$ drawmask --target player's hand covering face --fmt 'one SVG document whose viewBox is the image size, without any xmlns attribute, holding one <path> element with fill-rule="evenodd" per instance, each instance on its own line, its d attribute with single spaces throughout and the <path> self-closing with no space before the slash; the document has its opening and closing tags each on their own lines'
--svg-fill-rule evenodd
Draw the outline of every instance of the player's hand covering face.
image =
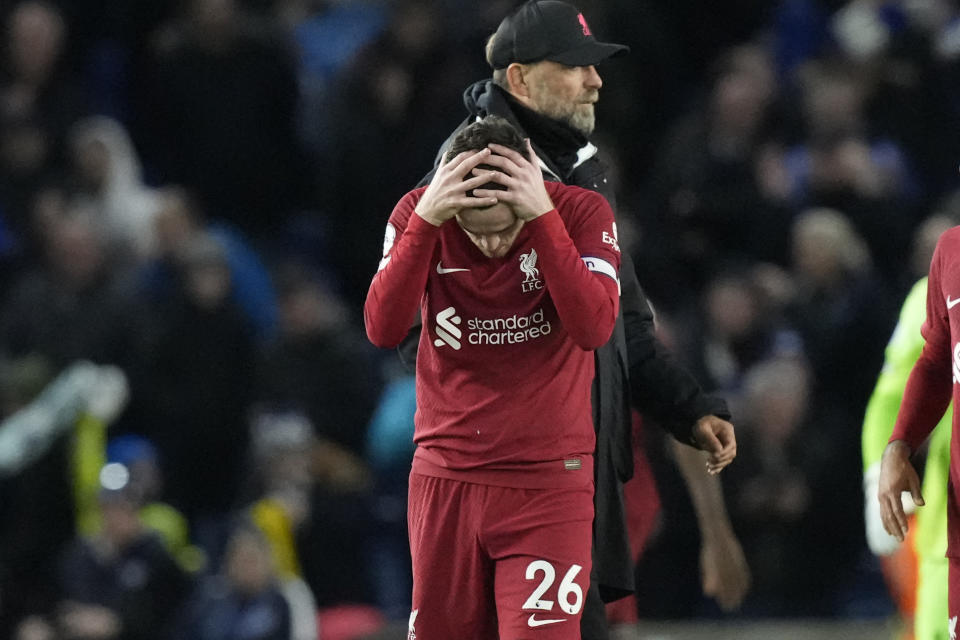
<svg viewBox="0 0 960 640">
<path fill-rule="evenodd" d="M 489 148 L 493 153 L 484 160 L 485 164 L 495 167 L 500 170 L 486 175 L 488 180 L 506 186 L 506 191 L 479 188 L 474 191 L 475 196 L 493 197 L 498 201 L 509 205 L 520 220 L 529 221 L 554 209 L 554 205 L 547 194 L 542 174 L 536 155 L 528 139 L 524 142 L 526 146 L 526 156 L 501 145 L 490 143 Z"/>
<path fill-rule="evenodd" d="M 416 214 L 434 226 L 439 226 L 451 219 L 462 209 L 490 207 L 498 202 L 497 198 L 492 195 L 500 192 L 492 191 L 488 193 L 468 195 L 469 191 L 489 182 L 498 171 L 483 170 L 471 177 L 466 177 L 480 164 L 487 161 L 492 154 L 488 148 L 477 151 L 465 151 L 450 159 L 439 166 L 430 184 L 423 194 L 415 209 Z"/>
</svg>

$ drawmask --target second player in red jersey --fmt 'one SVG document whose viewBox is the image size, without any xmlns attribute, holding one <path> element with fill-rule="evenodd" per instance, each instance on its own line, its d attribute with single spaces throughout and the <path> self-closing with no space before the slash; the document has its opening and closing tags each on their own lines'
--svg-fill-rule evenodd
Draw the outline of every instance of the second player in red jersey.
<svg viewBox="0 0 960 640">
<path fill-rule="evenodd" d="M 901 501 L 903 492 L 910 492 L 917 505 L 923 505 L 918 474 L 910 462 L 910 456 L 915 453 L 942 417 L 951 399 L 956 406 L 960 400 L 960 310 L 957 306 L 960 301 L 960 227 L 953 227 L 940 237 L 930 267 L 927 295 L 927 316 L 921 330 L 925 343 L 919 359 L 912 369 L 892 435 L 883 455 L 879 485 L 881 516 L 887 531 L 902 541 L 907 533 L 907 521 Z M 955 635 L 960 608 L 960 486 L 960 412 L 954 412 L 947 507 L 948 525 L 949 595 L 949 619 L 942 622 L 952 639 Z"/>
</svg>

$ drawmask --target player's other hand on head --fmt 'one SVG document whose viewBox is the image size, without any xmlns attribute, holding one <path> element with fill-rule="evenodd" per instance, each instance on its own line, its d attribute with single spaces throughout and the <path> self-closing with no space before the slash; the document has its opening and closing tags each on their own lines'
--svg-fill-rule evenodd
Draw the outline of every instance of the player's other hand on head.
<svg viewBox="0 0 960 640">
<path fill-rule="evenodd" d="M 496 196 L 499 201 L 509 204 L 517 217 L 525 221 L 529 221 L 554 209 L 554 205 L 547 193 L 538 160 L 528 138 L 525 142 L 526 156 L 504 146 L 491 143 L 488 147 L 493 153 L 483 162 L 500 170 L 490 180 L 506 187 L 506 191 L 501 191 L 486 189 L 476 189 L 475 196 Z"/>
<path fill-rule="evenodd" d="M 908 493 L 917 507 L 924 504 L 920 489 L 920 479 L 910 459 L 911 449 L 903 440 L 895 440 L 888 444 L 884 451 L 881 461 L 881 467 L 877 497 L 879 501 L 881 517 L 885 530 L 900 542 L 904 540 L 908 532 L 907 515 L 903 507 L 904 493 Z"/>
<path fill-rule="evenodd" d="M 697 447 L 708 454 L 707 465 L 708 472 L 715 475 L 732 462 L 736 456 L 736 440 L 733 425 L 728 421 L 713 415 L 708 415 L 700 418 L 695 424 L 693 430 L 693 441 Z"/>
<path fill-rule="evenodd" d="M 467 195 L 469 191 L 491 181 L 491 175 L 498 172 L 489 170 L 473 171 L 477 166 L 485 161 L 492 154 L 488 148 L 477 151 L 466 151 L 444 161 L 437 169 L 432 180 L 415 208 L 416 214 L 434 226 L 439 226 L 456 216 L 462 209 L 488 207 L 497 203 L 496 191 L 484 197 Z"/>
</svg>

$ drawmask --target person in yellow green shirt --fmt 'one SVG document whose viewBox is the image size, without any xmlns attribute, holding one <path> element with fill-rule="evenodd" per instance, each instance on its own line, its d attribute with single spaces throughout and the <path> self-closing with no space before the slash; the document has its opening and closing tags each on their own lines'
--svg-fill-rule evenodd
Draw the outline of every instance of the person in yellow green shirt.
<svg viewBox="0 0 960 640">
<path fill-rule="evenodd" d="M 872 552 L 881 557 L 885 576 L 905 620 L 905 637 L 917 640 L 949 640 L 948 632 L 942 621 L 947 619 L 948 562 L 945 557 L 947 520 L 946 512 L 952 408 L 948 410 L 936 427 L 929 441 L 922 486 L 925 505 L 915 513 L 915 526 L 911 527 L 913 534 L 902 545 L 885 531 L 881 519 L 877 496 L 881 457 L 890 437 L 910 371 L 920 354 L 924 343 L 920 330 L 926 315 L 927 277 L 914 284 L 902 307 L 897 326 L 886 348 L 884 365 L 866 410 L 862 434 L 862 455 L 864 478 L 865 522 L 867 540 Z M 913 616 L 912 633 L 910 627 L 911 612 Z"/>
</svg>

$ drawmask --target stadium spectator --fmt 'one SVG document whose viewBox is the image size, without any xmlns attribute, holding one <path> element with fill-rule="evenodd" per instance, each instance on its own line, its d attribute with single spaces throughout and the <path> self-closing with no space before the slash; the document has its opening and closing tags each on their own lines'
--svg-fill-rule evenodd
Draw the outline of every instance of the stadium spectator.
<svg viewBox="0 0 960 640">
<path fill-rule="evenodd" d="M 369 602 L 375 599 L 369 579 L 368 539 L 374 530 L 370 523 L 371 473 L 363 458 L 367 426 L 382 384 L 378 354 L 349 321 L 348 308 L 321 274 L 295 262 L 279 264 L 275 279 L 278 290 L 280 332 L 277 340 L 261 352 L 257 368 L 256 403 L 269 413 L 301 415 L 311 429 L 311 484 L 308 496 L 310 514 L 297 530 L 301 567 L 321 607 L 348 602 Z"/>
<path fill-rule="evenodd" d="M 163 181 L 184 185 L 194 190 L 212 219 L 224 219 L 246 232 L 263 236 L 266 244 L 292 212 L 303 205 L 306 194 L 304 156 L 296 136 L 297 83 L 293 50 L 277 25 L 249 18 L 235 0 L 190 0 L 185 17 L 160 29 L 152 56 L 146 65 L 143 92 L 148 126 L 144 127 L 145 147 L 150 151 Z"/>
<path fill-rule="evenodd" d="M 715 76 L 705 107 L 697 104 L 664 140 L 655 178 L 656 204 L 651 212 L 641 212 L 641 225 L 647 229 L 640 255 L 648 251 L 669 257 L 669 272 L 687 283 L 691 294 L 701 291 L 716 265 L 747 260 L 782 261 L 788 241 L 787 233 L 789 210 L 766 193 L 760 181 L 760 166 L 765 145 L 775 140 L 771 124 L 776 114 L 777 87 L 769 54 L 759 45 L 742 45 L 725 53 L 716 65 Z M 661 302 L 675 309 L 682 301 L 683 287 L 671 287 L 669 291 L 656 292 Z"/>
<path fill-rule="evenodd" d="M 708 390 L 735 396 L 740 394 L 743 377 L 748 369 L 758 362 L 773 356 L 799 352 L 801 348 L 800 336 L 775 313 L 770 313 L 754 272 L 745 268 L 722 271 L 710 278 L 702 295 L 702 301 L 695 311 L 685 314 L 691 321 L 683 320 L 688 326 L 677 327 L 677 350 L 680 358 L 687 363 L 689 369 Z"/>
<path fill-rule="evenodd" d="M 142 261 L 154 250 L 155 242 L 154 219 L 160 207 L 156 191 L 144 184 L 139 157 L 125 128 L 117 121 L 100 116 L 79 120 L 70 128 L 69 139 L 72 163 L 72 180 L 76 201 L 92 209 L 105 228 L 111 242 L 115 244 L 117 251 L 135 263 Z"/>
<path fill-rule="evenodd" d="M 273 11 L 290 32 L 299 56 L 298 77 L 301 101 L 298 111 L 298 132 L 302 141 L 311 152 L 322 158 L 329 158 L 329 146 L 337 134 L 337 120 L 330 107 L 335 104 L 338 91 L 337 81 L 345 66 L 349 66 L 360 50 L 379 35 L 388 23 L 389 13 L 386 3 L 370 0 L 345 3 L 319 3 L 312 0 L 282 0 L 274 4 Z"/>
<path fill-rule="evenodd" d="M 118 253 L 134 263 L 141 261 L 152 251 L 156 242 L 153 221 L 160 206 L 156 191 L 144 184 L 138 155 L 127 132 L 119 122 L 100 116 L 79 120 L 70 128 L 69 139 L 72 164 L 71 181 L 76 202 L 91 209 L 100 221 Z"/>
<path fill-rule="evenodd" d="M 183 640 L 291 640 L 291 618 L 289 606 L 277 582 L 278 578 L 270 546 L 262 532 L 249 521 L 242 520 L 231 529 L 222 561 L 222 570 L 205 578 L 189 598 L 177 623 L 173 637 Z"/>
<path fill-rule="evenodd" d="M 380 236 L 370 230 L 380 228 L 379 212 L 390 209 L 400 195 L 419 179 L 425 167 L 433 165 L 436 149 L 423 141 L 440 141 L 461 118 L 460 108 L 445 98 L 459 91 L 457 79 L 467 74 L 462 56 L 450 54 L 461 47 L 441 24 L 436 2 L 417 0 L 399 4 L 381 35 L 361 50 L 339 76 L 338 98 L 332 107 L 336 122 L 351 122 L 350 126 L 337 127 L 318 178 L 335 199 L 324 204 L 333 215 L 337 242 L 334 246 L 338 279 L 344 283 L 344 293 L 352 303 L 362 307 L 368 267 L 380 254 Z M 388 139 L 405 151 L 403 162 L 398 164 L 391 155 L 370 154 L 367 150 Z"/>
<path fill-rule="evenodd" d="M 257 487 L 254 500 L 246 509 L 249 518 L 261 531 L 269 543 L 279 586 L 289 606 L 291 622 L 291 640 L 316 640 L 318 612 L 314 596 L 304 578 L 301 562 L 302 531 L 311 518 L 313 475 L 311 467 L 314 439 L 312 426 L 302 414 L 258 411 L 251 421 L 251 456 Z M 362 564 L 362 558 L 355 558 L 354 567 Z M 337 576 L 341 573 L 331 566 L 329 570 Z M 334 544 L 339 552 L 343 546 Z"/>
<path fill-rule="evenodd" d="M 199 237 L 208 236 L 222 247 L 230 274 L 231 285 L 230 292 L 231 299 L 243 313 L 260 344 L 268 344 L 277 336 L 278 312 L 275 289 L 262 257 L 239 231 L 223 221 L 208 221 L 195 198 L 186 189 L 172 186 L 158 190 L 158 209 L 153 219 L 154 251 L 138 272 L 138 285 L 141 293 L 152 306 L 161 309 L 170 303 L 177 289 L 180 255 Z"/>
<path fill-rule="evenodd" d="M 0 634 L 11 637 L 14 627 L 25 616 L 40 616 L 51 612 L 57 598 L 56 562 L 60 551 L 77 532 L 84 531 L 84 509 L 89 510 L 89 501 L 78 494 L 80 474 L 75 463 L 84 438 L 91 431 L 105 431 L 124 407 L 128 391 L 126 379 L 117 368 L 85 362 L 72 363 L 45 386 L 51 371 L 44 358 L 34 357 L 0 360 L 0 444 L 3 480 L 0 484 L 0 515 L 5 521 L 15 519 L 17 526 L 0 529 L 0 591 L 4 604 L 0 614 Z M 37 619 L 37 627 L 50 626 Z M 94 478 L 93 494 L 99 487 Z M 92 470 L 95 477 L 102 464 Z"/>
<path fill-rule="evenodd" d="M 130 469 L 119 463 L 107 463 L 100 472 L 100 506 L 103 524 L 102 530 L 90 538 L 79 537 L 67 551 L 62 561 L 61 586 L 64 598 L 59 607 L 57 624 L 68 638 L 143 640 L 163 640 L 170 631 L 177 610 L 189 591 L 189 581 L 157 532 L 146 527 L 139 511 L 144 505 L 146 487 L 139 485 L 144 476 L 131 474 Z"/>
<path fill-rule="evenodd" d="M 139 428 L 158 448 L 169 502 L 185 514 L 196 542 L 212 561 L 220 557 L 231 511 L 236 508 L 247 452 L 247 402 L 253 393 L 256 346 L 249 323 L 231 300 L 231 279 L 224 248 L 208 235 L 193 238 L 178 256 L 180 273 L 178 292 L 156 319 L 156 335 L 151 338 L 143 369 L 146 373 L 139 389 L 143 424 Z"/>
<path fill-rule="evenodd" d="M 62 13 L 54 4 L 39 0 L 27 0 L 16 4 L 6 17 L 3 60 L 0 69 L 0 205 L 14 230 L 21 234 L 26 227 L 27 213 L 35 191 L 50 171 L 64 167 L 66 158 L 64 144 L 68 129 L 76 119 L 87 113 L 86 99 L 78 79 L 70 73 L 66 51 L 69 28 Z"/>
<path fill-rule="evenodd" d="M 955 181 L 955 151 L 959 142 L 955 126 L 958 116 L 955 89 L 957 45 L 954 41 L 956 30 L 956 6 L 943 0 L 935 0 L 918 4 L 903 2 L 880 5 L 858 0 L 844 3 L 830 18 L 830 38 L 836 44 L 835 57 L 842 56 L 846 66 L 858 70 L 857 83 L 864 94 L 865 108 L 869 116 L 865 121 L 871 133 L 878 138 L 895 142 L 910 160 L 912 188 L 929 203 L 941 192 L 951 189 Z M 941 135 L 931 136 L 925 123 L 942 122 Z M 918 216 L 923 208 L 909 212 Z"/>
<path fill-rule="evenodd" d="M 157 534 L 179 566 L 188 574 L 196 574 L 206 566 L 207 559 L 199 548 L 192 544 L 187 520 L 179 511 L 165 501 L 164 483 L 158 451 L 150 440 L 135 434 L 125 434 L 109 438 L 102 456 L 88 454 L 88 458 L 102 457 L 104 464 L 116 463 L 126 467 L 132 482 L 140 486 L 141 502 L 139 516 L 145 527 Z M 88 516 L 94 528 L 82 529 L 83 522 L 78 523 L 78 529 L 84 533 L 96 532 L 101 526 L 101 514 L 97 512 Z M 99 432 L 92 440 L 100 437 L 99 444 L 106 438 Z M 80 467 L 82 463 L 75 462 L 75 467 Z"/>
<path fill-rule="evenodd" d="M 366 437 L 365 431 L 382 384 L 378 356 L 351 322 L 349 309 L 325 275 L 296 262 L 279 264 L 274 278 L 278 292 L 279 330 L 278 340 L 263 350 L 258 369 L 257 401 L 267 406 L 302 411 L 312 424 L 316 435 L 331 448 L 340 448 L 345 458 L 352 458 L 351 466 L 359 465 Z"/>
<path fill-rule="evenodd" d="M 849 418 L 852 424 L 859 422 L 882 360 L 882 351 L 876 347 L 890 331 L 894 322 L 895 310 L 889 287 L 874 272 L 872 259 L 866 244 L 853 227 L 848 218 L 838 211 L 827 209 L 812 209 L 801 214 L 793 225 L 792 248 L 793 274 L 798 286 L 797 297 L 793 303 L 792 313 L 814 372 L 814 393 L 819 404 L 830 404 L 833 410 Z M 852 445 L 856 436 L 855 429 L 846 432 Z"/>
<path fill-rule="evenodd" d="M 860 483 L 859 429 L 868 399 L 882 363 L 882 349 L 877 347 L 891 331 L 895 320 L 895 307 L 889 285 L 873 271 L 871 258 L 865 242 L 842 212 L 826 209 L 804 211 L 794 222 L 792 244 L 793 274 L 799 288 L 789 311 L 803 339 L 804 352 L 812 370 L 810 426 L 805 428 L 806 436 L 831 445 L 831 489 L 823 494 L 826 499 L 816 511 L 817 519 L 833 514 L 822 522 L 831 529 L 829 551 L 821 552 L 820 558 L 832 557 L 832 576 L 851 575 L 863 546 L 862 520 L 849 518 L 850 513 L 860 513 L 861 496 L 856 484 Z M 819 535 L 812 529 L 807 531 L 805 544 L 812 544 Z"/>
<path fill-rule="evenodd" d="M 38 354 L 48 359 L 56 370 L 76 360 L 89 359 L 101 364 L 115 364 L 127 370 L 134 365 L 141 349 L 142 327 L 125 273 L 117 263 L 106 233 L 93 212 L 85 207 L 73 207 L 47 221 L 43 263 L 20 273 L 0 310 L 0 350 L 12 355 Z"/>
<path fill-rule="evenodd" d="M 797 213 L 810 208 L 831 208 L 843 211 L 866 242 L 877 266 L 887 278 L 895 276 L 903 264 L 906 246 L 900 240 L 915 222 L 915 204 L 919 196 L 910 164 L 896 141 L 873 133 L 869 127 L 865 104 L 867 87 L 863 73 L 846 65 L 811 64 L 801 77 L 799 97 L 801 140 L 786 150 L 782 159 L 789 183 L 789 202 Z"/>
<path fill-rule="evenodd" d="M 811 531 L 823 526 L 829 530 L 847 526 L 818 514 L 824 510 L 837 517 L 837 510 L 828 509 L 833 458 L 829 454 L 830 442 L 826 440 L 816 446 L 808 446 L 808 436 L 811 371 L 802 360 L 794 357 L 775 357 L 753 366 L 745 378 L 741 426 L 738 432 L 740 447 L 737 464 L 731 467 L 726 484 L 731 516 L 746 553 L 754 578 L 754 589 L 744 605 L 747 613 L 756 616 L 786 615 L 790 611 L 823 616 L 831 607 L 822 600 L 831 596 L 825 584 L 839 578 L 832 560 L 834 556 L 812 546 Z M 795 558 L 804 558 L 804 563 L 795 564 Z"/>
</svg>

